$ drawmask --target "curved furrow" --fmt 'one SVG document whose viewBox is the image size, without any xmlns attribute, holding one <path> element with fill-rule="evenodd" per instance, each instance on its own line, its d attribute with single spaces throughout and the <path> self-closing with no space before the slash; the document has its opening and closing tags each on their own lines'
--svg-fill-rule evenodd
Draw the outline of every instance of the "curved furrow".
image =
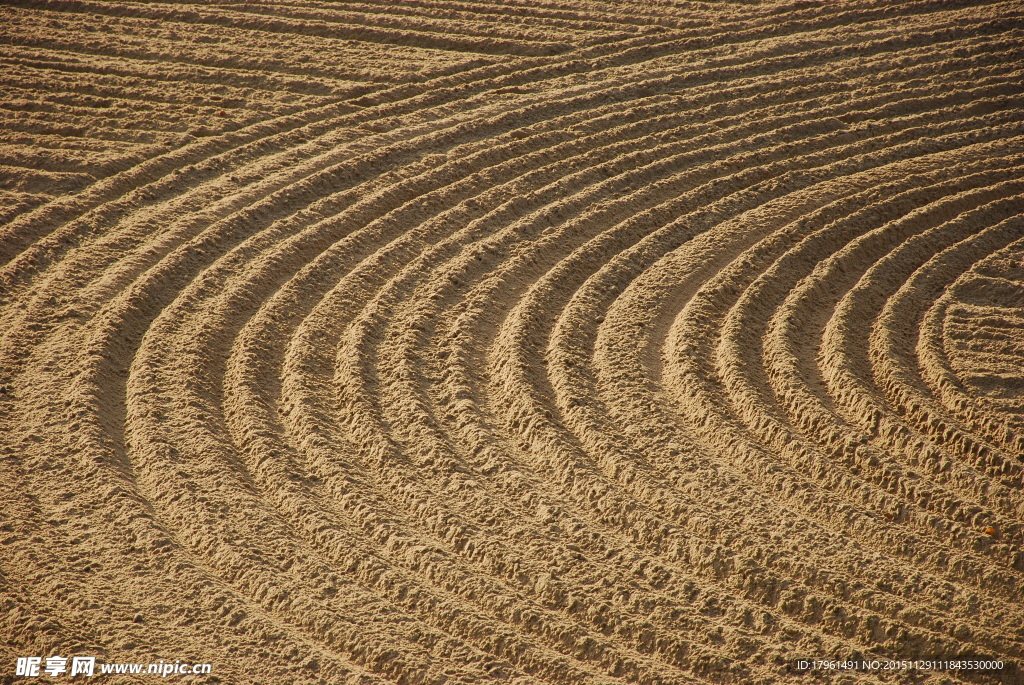
<svg viewBox="0 0 1024 685">
<path fill-rule="evenodd" d="M 983 229 L 988 227 L 987 222 L 1001 223 L 1002 219 L 1000 213 L 1012 216 L 1017 210 L 1016 203 L 1019 186 L 1013 179 L 994 186 L 991 192 L 996 193 L 1003 190 L 1005 196 L 996 195 L 995 199 L 990 202 L 990 206 L 980 207 L 970 212 L 964 212 L 946 225 L 937 227 L 943 229 L 948 228 L 949 238 L 944 235 L 933 236 L 938 240 L 937 247 L 944 250 L 947 246 L 946 241 L 955 241 L 966 240 L 973 234 L 979 233 L 979 225 Z M 865 293 L 869 286 L 860 286 L 848 295 L 843 303 L 844 309 L 839 315 L 846 316 L 846 308 L 867 305 L 867 298 L 872 296 Z M 901 253 L 893 250 L 893 258 L 888 258 L 879 268 L 885 266 L 897 256 L 907 260 L 921 257 L 920 243 L 911 243 L 908 249 L 918 248 L 918 253 Z M 838 349 L 837 366 L 850 364 L 853 353 L 847 343 Z M 912 268 L 917 268 L 921 264 L 914 264 Z M 953 229 L 958 229 L 960 233 L 954 233 Z M 904 254 L 914 254 L 913 258 Z M 843 369 L 836 369 L 840 374 Z"/>
<path fill-rule="evenodd" d="M 507 65 L 486 66 L 412 86 L 399 87 L 392 93 L 375 93 L 375 103 L 366 102 L 367 95 L 362 95 L 363 102 L 352 104 L 348 101 L 333 103 L 300 114 L 282 117 L 208 140 L 154 159 L 102 183 L 83 197 L 77 196 L 23 218 L 21 222 L 8 227 L 9 239 L 4 240 L 6 262 L 18 253 L 7 251 L 14 247 L 21 248 L 29 243 L 23 236 L 39 239 L 38 226 L 63 226 L 59 240 L 43 244 L 58 258 L 66 248 L 61 246 L 85 231 L 94 231 L 110 224 L 86 224 L 79 216 L 127 194 L 127 199 L 121 203 L 131 209 L 137 204 L 147 205 L 160 198 L 160 193 L 145 187 L 164 178 L 175 169 L 201 167 L 201 160 L 247 145 L 257 150 L 264 139 L 280 139 L 281 149 L 287 150 L 311 138 L 328 133 L 352 138 L 363 133 L 358 127 L 365 122 L 374 121 L 371 131 L 380 132 L 396 129 L 403 122 L 402 115 L 413 113 L 423 121 L 423 110 L 469 95 L 468 88 L 491 88 L 495 79 L 506 75 L 510 84 L 520 83 L 525 77 L 520 74 L 523 63 Z M 605 47 L 585 51 L 580 57 L 607 55 L 615 49 Z M 46 254 L 35 244 L 36 253 L 25 259 L 38 268 L 42 256 Z M 542 64 L 551 60 L 533 60 Z"/>
<path fill-rule="evenodd" d="M 1002 250 L 1006 244 L 1019 238 L 1021 229 L 1018 216 L 1014 215 L 939 252 L 913 274 L 886 303 L 874 326 L 869 350 L 878 387 L 885 390 L 891 410 L 894 406 L 920 432 L 934 435 L 934 421 L 928 410 L 946 415 L 945 408 L 938 403 L 923 380 L 918 365 L 917 348 L 921 344 L 919 331 L 927 314 L 946 290 L 977 264 Z M 1021 485 L 1022 469 L 1013 452 L 1003 452 L 998 445 L 991 445 L 955 425 L 950 432 L 941 431 L 943 446 L 979 471 L 1008 488 Z M 1019 519 L 1023 511 L 1019 507 L 1010 513 Z M 1010 530 L 1003 531 L 1014 538 L 1012 529 L 1018 525 L 1014 521 Z M 962 220 L 974 220 L 981 217 L 968 215 Z M 916 324 L 908 330 L 904 322 Z"/>
<path fill-rule="evenodd" d="M 551 293 L 551 291 L 548 291 L 547 296 L 550 297 Z M 535 327 L 531 327 L 531 330 L 535 329 L 533 328 Z"/>
<path fill-rule="evenodd" d="M 683 487 L 679 481 L 690 478 L 672 466 L 671 462 L 645 465 L 643 453 L 635 452 L 628 443 L 613 442 L 596 429 L 603 421 L 593 409 L 594 401 L 588 391 L 588 373 L 578 351 L 590 348 L 593 343 L 584 336 L 588 329 L 584 322 L 593 321 L 603 313 L 599 302 L 612 300 L 621 288 L 614 285 L 628 283 L 632 279 L 622 277 L 622 271 L 631 274 L 646 267 L 644 261 L 656 259 L 662 252 L 655 249 L 656 241 L 635 250 L 633 255 L 616 260 L 615 268 L 607 267 L 602 279 L 597 279 L 586 292 L 574 295 L 586 312 L 584 316 L 564 314 L 558 326 L 565 327 L 552 342 L 551 352 L 556 354 L 551 363 L 556 367 L 556 387 L 559 391 L 559 405 L 564 414 L 581 436 L 589 436 L 595 443 L 587 445 L 588 451 L 595 453 L 602 449 L 616 455 L 622 455 L 613 468 L 623 480 L 640 482 L 649 481 L 659 473 L 672 473 L 674 478 L 671 482 L 673 487 Z M 744 535 L 748 541 L 757 535 L 754 525 L 748 532 L 742 522 L 732 521 L 729 527 L 733 535 Z M 677 506 L 671 513 L 673 518 L 686 521 L 693 514 Z M 624 340 L 617 340 L 605 346 L 606 353 L 628 344 Z M 625 336 L 633 336 L 634 326 L 629 323 Z M 572 331 L 569 341 L 558 340 Z M 633 317 L 637 316 L 637 310 L 625 309 Z M 756 550 L 750 556 L 762 556 L 762 552 Z M 659 496 L 649 495 L 652 500 L 659 501 Z M 787 196 L 791 208 L 792 200 Z"/>
<path fill-rule="evenodd" d="M 350 154 L 345 150 L 333 150 L 314 158 L 314 162 L 304 164 L 294 171 L 278 174 L 283 180 L 273 184 L 261 181 L 253 188 L 247 188 L 242 192 L 229 197 L 220 204 L 227 209 L 236 209 L 250 202 L 253 197 L 261 197 L 273 192 L 275 189 L 286 188 L 278 193 L 286 194 L 293 191 L 287 190 L 286 184 L 293 184 L 310 176 L 321 185 L 334 182 L 331 176 L 333 163 L 333 172 L 335 179 L 339 173 L 346 171 L 347 167 L 338 167 L 336 160 L 345 158 Z M 259 205 L 231 215 L 231 219 L 236 225 L 241 224 L 249 225 L 253 217 L 259 215 L 265 207 L 278 207 L 273 197 Z M 364 167 L 373 173 L 390 152 L 403 150 L 402 141 L 375 152 L 376 158 L 371 155 L 368 159 L 364 153 Z M 161 208 L 164 212 L 181 214 L 181 203 L 187 202 L 188 196 L 176 199 L 177 203 L 168 208 Z M 217 160 L 208 167 L 201 165 L 207 176 L 215 174 L 220 164 L 227 164 L 222 160 Z M 141 221 L 145 229 L 152 230 L 155 221 L 159 221 L 161 215 L 158 213 Z M 184 183 L 193 180 L 183 177 L 173 177 L 169 185 L 172 191 Z M 147 248 L 150 264 L 168 251 L 166 247 L 161 250 L 153 251 Z M 190 231 L 185 233 L 186 237 L 194 234 L 197 226 L 201 227 L 203 223 L 194 219 L 190 213 L 189 217 Z M 425 145 L 436 144 L 447 134 L 442 130 L 433 140 L 428 139 Z M 215 220 L 218 216 L 225 216 L 228 211 L 222 210 L 217 213 L 207 210 Z M 372 139 L 365 143 L 361 141 L 357 143 L 356 152 L 362 147 L 367 147 L 373 143 Z M 35 254 L 24 259 L 30 264 L 36 265 L 38 258 Z M 59 272 L 51 281 L 61 283 L 64 279 L 63 273 Z M 324 146 L 325 142 L 317 141 L 307 146 L 316 151 L 317 146 Z M 421 125 L 428 133 L 437 126 L 432 124 Z M 214 176 L 214 183 L 224 184 L 222 176 Z M 504 117 L 506 122 L 514 122 L 515 114 Z M 45 299 L 46 295 L 42 293 L 35 297 L 35 302 Z M 203 190 L 201 186 L 191 193 L 199 196 Z M 129 208 L 134 206 L 130 200 L 124 203 Z M 457 125 L 454 132 L 464 134 L 465 130 L 460 131 Z M 295 156 L 297 152 L 289 151 L 289 156 Z M 380 142 L 387 141 L 386 136 Z M 235 183 L 232 179 L 229 187 Z M 417 127 L 411 131 L 418 132 Z M 210 198 L 205 198 L 208 203 Z M 408 144 L 404 149 L 408 150 Z M 187 209 L 193 209 L 187 205 Z M 173 246 L 173 242 L 167 241 Z"/>
<path fill-rule="evenodd" d="M 959 279 L 949 291 L 950 299 L 954 304 L 947 317 L 946 349 L 961 385 L 970 388 L 981 397 L 983 404 L 991 407 L 1006 420 L 1006 431 L 1020 430 L 1021 422 L 1019 365 L 1020 349 L 1013 338 L 1020 327 L 1020 246 L 1017 242 L 982 261 Z M 970 333 L 972 324 L 979 326 L 979 340 L 972 342 Z"/>
<path fill-rule="evenodd" d="M 770 318 L 799 280 L 812 269 L 829 249 L 824 241 L 830 233 L 838 235 L 845 224 L 848 236 L 864 231 L 865 221 L 855 215 L 836 217 L 834 206 L 828 215 L 811 215 L 805 225 L 817 226 L 827 222 L 830 227 L 803 241 L 800 249 L 793 249 L 764 272 L 738 301 L 726 322 L 720 346 L 720 368 L 738 413 L 748 425 L 753 426 L 768 443 L 780 447 L 792 438 L 785 413 L 778 410 L 768 380 L 757 364 L 749 361 L 749 356 L 759 357 L 762 352 L 760 340 L 766 329 Z M 889 198 L 903 196 L 904 207 L 915 196 L 905 188 L 922 184 L 924 197 L 951 188 L 962 188 L 964 183 L 982 184 L 1006 172 L 996 172 L 967 175 L 965 179 L 934 186 L 923 176 L 913 176 L 901 182 L 862 192 L 844 203 L 848 207 L 866 206 L 864 216 L 873 215 L 872 224 L 881 219 L 887 205 L 879 202 L 894 203 Z M 845 457 L 841 449 L 848 442 L 855 447 L 858 443 L 855 435 L 832 436 L 825 427 L 833 425 L 830 412 L 819 410 L 812 413 L 796 413 L 795 427 L 824 443 L 835 457 Z M 795 390 L 791 383 L 777 392 L 792 406 L 803 407 L 793 397 L 801 392 L 807 394 L 808 390 Z M 860 458 L 870 458 L 863 450 L 845 456 L 852 471 L 856 470 Z M 781 378 L 790 378 L 798 369 L 804 378 L 803 367 L 798 368 L 789 360 L 789 377 L 784 370 L 775 374 Z M 756 253 L 770 259 L 771 252 L 757 249 Z M 805 291 L 803 300 L 819 301 Z M 821 397 L 818 404 L 830 402 L 829 397 Z M 889 461 L 875 452 L 874 458 Z M 793 340 L 784 343 L 792 350 Z M 992 166 L 987 156 L 984 166 Z M 889 474 L 890 478 L 898 473 L 898 469 Z M 797 338 L 806 341 L 806 334 Z M 965 162 L 964 169 L 972 168 Z"/>
<path fill-rule="evenodd" d="M 396 442 L 400 441 L 406 445 L 406 450 L 415 450 L 423 455 L 422 460 L 416 465 L 440 471 L 443 476 L 426 482 L 427 488 L 446 493 L 463 489 L 468 481 L 473 482 L 468 475 L 460 478 L 459 473 L 467 473 L 465 468 L 459 466 L 444 441 L 430 435 L 430 428 L 419 422 L 403 429 L 395 427 L 389 430 Z M 393 387 L 382 388 L 381 394 L 387 402 L 388 396 L 394 396 L 392 403 L 407 416 L 411 411 L 405 396 L 411 388 L 393 386 L 409 386 L 403 382 L 411 376 L 409 365 L 415 363 L 415 359 L 405 355 L 393 361 L 399 366 L 391 373 L 397 378 L 380 384 Z M 489 542 L 475 542 L 474 556 L 479 556 L 498 566 L 508 568 L 510 564 L 501 560 L 502 556 L 509 558 L 508 550 L 502 550 L 503 545 Z M 474 509 L 476 513 L 473 523 L 479 532 L 478 537 L 483 535 L 482 527 L 508 516 L 510 512 L 501 510 L 489 511 L 490 506 L 480 501 Z M 457 251 L 466 252 L 457 246 L 433 249 L 428 269 L 434 268 L 432 262 L 439 258 L 443 260 Z M 571 614 L 588 613 L 586 600 L 574 600 L 568 608 Z M 516 572 L 539 576 L 537 569 L 521 562 L 516 562 Z M 617 626 L 617 633 L 636 634 L 638 630 L 626 624 Z M 361 338 L 379 338 L 369 326 L 360 329 Z M 682 646 L 662 643 L 660 650 L 678 650 L 682 654 Z M 380 369 L 386 373 L 391 367 L 389 360 L 380 359 Z M 382 296 L 378 295 L 373 302 L 374 309 L 380 309 Z M 424 331 L 412 322 L 407 329 L 420 333 Z M 450 284 L 453 280 L 449 277 L 441 282 Z M 609 616 L 602 616 L 603 621 L 614 620 Z M 428 493 L 422 493 L 421 498 L 429 497 Z M 385 408 L 385 415 L 392 413 Z M 392 280 L 391 289 L 396 284 Z M 389 422 L 389 426 L 397 425 Z"/>
<path fill-rule="evenodd" d="M 735 287 L 731 290 L 726 290 L 719 286 L 717 291 L 709 289 L 711 293 L 716 293 L 715 297 L 719 299 L 715 306 L 721 311 L 728 301 L 729 302 L 730 293 L 735 293 Z M 709 323 L 716 319 L 707 306 L 701 310 L 701 317 L 698 319 L 694 317 L 694 323 L 706 330 Z M 689 367 L 693 362 L 687 359 L 679 361 L 681 367 L 685 369 Z M 722 276 L 722 284 L 727 283 L 727 276 Z M 695 354 L 695 350 L 688 353 Z M 820 472 L 820 469 L 815 469 L 816 472 Z M 853 488 L 855 492 L 857 488 Z"/>
<path fill-rule="evenodd" d="M 216 575 L 274 615 L 278 621 L 364 666 L 395 678 L 416 677 L 432 682 L 441 676 L 429 666 L 442 656 L 468 662 L 463 679 L 483 678 L 483 657 L 467 654 L 467 640 L 482 630 L 482 622 L 421 585 L 412 586 L 369 554 L 357 554 L 347 537 L 333 533 L 332 519 L 322 516 L 300 528 L 279 510 L 293 514 L 290 500 L 296 497 L 270 476 L 277 474 L 254 459 L 251 469 L 219 434 L 224 431 L 216 405 L 207 398 L 218 393 L 206 374 L 211 371 L 201 353 L 212 346 L 222 319 L 230 319 L 247 294 L 244 289 L 193 324 L 174 310 L 195 307 L 204 293 L 193 287 L 155 321 L 148 334 L 170 339 L 182 336 L 188 341 L 182 349 L 183 368 L 160 362 L 160 352 L 144 342 L 135 360 L 127 398 L 129 431 L 125 434 L 141 489 L 163 518 L 172 521 L 197 558 Z M 413 651 L 407 629 L 394 628 L 378 647 L 368 649 L 356 638 L 377 616 L 397 612 L 415 615 L 418 606 L 426 606 L 443 617 L 459 617 L 456 624 L 442 620 L 459 640 L 433 629 L 420 636 L 421 647 Z M 219 500 L 240 498 L 250 513 L 245 527 L 219 520 Z M 190 481 L 213 495 L 211 499 L 190 497 L 189 490 L 154 486 L 172 479 L 183 468 L 189 469 Z M 341 567 L 356 578 L 345 583 L 345 593 L 312 593 L 325 587 L 324 574 Z M 389 658 L 385 645 L 391 640 L 410 644 L 400 659 Z M 534 654 L 532 666 L 552 676 L 559 667 Z M 254 530 L 276 542 L 234 545 L 229 541 L 252 538 Z M 339 633 L 331 616 L 345 616 L 352 630 Z M 144 390 L 154 387 L 168 388 L 176 403 Z M 288 576 L 278 576 L 272 588 L 259 579 L 277 574 L 286 569 Z M 394 604 L 411 587 L 415 587 L 413 601 Z M 213 550 L 201 542 L 212 538 L 226 541 Z M 189 436 L 189 443 L 172 442 L 178 433 Z M 279 564 L 289 559 L 302 559 L 301 565 Z M 306 543 L 302 533 L 311 534 L 316 546 Z M 378 543 L 388 545 L 386 534 Z"/>
<path fill-rule="evenodd" d="M 859 258 L 856 248 L 863 240 L 854 241 L 849 248 L 835 250 L 837 256 L 821 262 L 814 274 L 809 271 L 820 260 L 820 256 L 833 250 L 827 241 L 833 233 L 842 241 L 842 228 L 846 226 L 846 235 L 869 235 L 865 227 L 891 220 L 916 203 L 936 196 L 949 188 L 948 184 L 905 192 L 881 203 L 869 205 L 857 214 L 842 220 L 837 228 L 807 241 L 786 260 L 779 264 L 767 278 L 777 278 L 780 273 L 786 274 L 781 283 L 771 283 L 768 297 L 775 293 L 784 293 L 788 283 L 793 289 L 785 302 L 778 302 L 778 314 L 768 326 L 764 353 L 768 361 L 767 374 L 776 394 L 793 415 L 793 424 L 822 443 L 822 447 L 834 457 L 848 460 L 849 467 L 855 472 L 863 461 L 873 459 L 886 464 L 890 459 L 869 449 L 855 450 L 861 443 L 860 434 L 845 428 L 834 417 L 829 398 L 815 400 L 814 372 L 793 354 L 796 341 L 816 340 L 805 331 L 808 315 L 803 311 L 809 302 L 821 302 L 826 295 L 819 284 L 826 283 L 840 289 L 842 281 L 856 276 L 848 268 L 849 260 Z M 897 466 L 888 465 L 881 479 L 890 488 L 899 488 L 906 483 Z M 768 433 L 777 447 L 791 440 L 784 426 L 775 425 Z M 739 353 L 738 326 L 728 343 L 734 356 Z M 875 233 L 876 243 L 883 245 L 892 239 L 883 231 Z M 992 176 L 982 175 L 973 181 L 982 184 L 991 181 Z M 932 213 L 947 211 L 946 205 L 938 203 Z M 946 505 L 936 502 L 933 506 L 945 511 Z M 807 277 L 798 287 L 795 282 L 807 273 Z M 953 188 L 963 188 L 963 183 L 957 181 Z M 751 424 L 757 421 L 756 415 L 750 418 Z M 747 330 L 758 331 L 756 325 Z M 792 379 L 805 379 L 797 383 Z M 766 325 L 761 321 L 760 330 Z"/>
<path fill-rule="evenodd" d="M 123 205 L 127 205 L 128 207 L 132 207 L 134 202 L 142 201 L 143 204 L 149 204 L 154 200 L 153 191 L 147 189 L 141 189 L 136 191 L 136 197 L 128 199 Z M 68 233 L 69 232 L 66 228 L 65 233 L 58 241 L 52 241 L 47 246 L 48 250 L 51 254 L 55 252 L 59 253 L 67 249 L 66 245 L 72 242 Z M 38 266 L 41 255 L 37 254 L 31 255 L 24 255 L 24 261 L 28 262 L 34 266 Z M 301 140 L 306 138 L 311 132 L 309 125 L 301 130 L 297 137 Z M 104 224 L 93 219 L 88 225 L 90 229 L 94 230 Z M 175 179 L 178 183 L 190 180 L 186 175 L 182 177 Z M 27 226 L 19 225 L 17 232 L 26 233 Z M 138 176 L 131 176 L 128 180 L 132 182 L 137 182 Z M 367 116 L 363 116 L 355 115 L 356 121 L 367 118 Z M 43 218 L 51 221 L 57 217 L 49 215 Z M 337 121 L 331 121 L 336 126 L 341 123 Z M 325 128 L 322 122 L 318 128 Z M 157 199 L 160 195 L 159 189 L 157 192 Z M 520 81 L 521 77 L 517 77 L 516 81 Z M 328 107 L 328 112 L 332 109 Z M 111 221 L 105 217 L 106 221 Z M 489 77 L 493 74 L 487 74 Z M 317 129 L 314 126 L 312 130 Z"/>
<path fill-rule="evenodd" d="M 229 32 L 248 31 L 257 32 L 272 41 L 277 33 L 290 38 L 290 47 L 302 46 L 333 47 L 335 42 L 383 44 L 394 50 L 400 46 L 410 52 L 441 51 L 455 55 L 557 55 L 571 50 L 574 46 L 571 32 L 560 32 L 556 41 L 538 32 L 511 32 L 506 26 L 505 35 L 492 31 L 485 35 L 460 29 L 459 22 L 447 21 L 445 30 L 440 31 L 429 21 L 409 21 L 408 17 L 396 16 L 390 21 L 376 21 L 372 18 L 349 15 L 348 21 L 337 19 L 338 13 L 319 12 L 315 17 L 303 17 L 301 21 L 294 21 L 284 12 L 262 13 L 242 11 L 220 4 L 181 5 L 164 3 L 143 5 L 132 3 L 111 3 L 85 1 L 47 0 L 46 7 L 59 11 L 84 9 L 92 16 L 107 15 L 121 19 L 159 20 L 162 25 L 178 21 L 209 26 L 203 35 L 218 35 Z M 266 68 L 266 62 L 259 62 L 261 67 Z"/>
<path fill-rule="evenodd" d="M 744 319 L 735 319 L 732 328 L 732 340 L 728 341 L 728 346 L 732 353 L 731 357 L 735 360 L 730 362 L 734 370 L 733 375 L 734 378 L 733 383 L 741 383 L 743 379 L 735 380 L 739 373 L 736 370 L 737 366 L 741 370 L 744 368 L 739 366 L 740 362 L 737 358 L 738 354 L 737 349 L 737 345 L 739 344 L 738 335 L 740 331 L 748 332 L 756 336 L 759 329 L 757 325 L 749 317 Z M 770 435 L 782 435 L 782 440 L 785 440 L 785 428 L 770 428 L 772 420 L 768 419 L 767 423 L 768 427 L 758 424 L 758 428 L 766 432 Z M 784 264 L 780 262 L 775 270 L 776 274 L 782 273 L 789 274 L 793 273 L 794 268 L 794 264 Z M 749 410 L 754 414 L 745 418 L 752 424 L 765 423 L 763 419 L 757 419 L 757 410 Z M 758 401 L 757 399 L 751 400 L 750 396 L 757 397 L 757 393 L 748 393 L 748 398 L 744 399 L 745 402 L 754 402 Z M 750 301 L 744 307 L 750 311 Z M 794 282 L 799 276 L 799 269 L 794 279 Z M 820 434 L 820 429 L 813 429 L 818 432 L 814 434 Z M 764 398 L 759 401 L 764 405 Z M 809 263 L 813 264 L 813 256 Z M 771 285 L 766 278 L 766 284 Z M 759 293 L 762 298 L 763 294 Z M 731 387 L 735 388 L 736 384 Z M 762 311 L 766 311 L 763 307 Z M 782 292 L 785 292 L 783 287 Z M 750 347 L 750 342 L 747 346 Z"/>
<path fill-rule="evenodd" d="M 524 72 L 522 72 L 522 76 L 517 76 L 515 80 L 517 82 L 521 82 L 522 78 L 527 77 L 531 72 L 531 70 L 527 70 Z M 636 47 L 635 49 L 620 51 L 623 56 L 628 59 L 632 59 L 632 57 L 626 56 L 636 51 Z M 659 47 L 659 49 L 667 49 L 666 45 L 667 46 L 674 46 L 675 44 L 671 42 L 667 43 L 663 42 L 662 47 Z M 52 217 L 49 216 L 45 218 L 52 220 L 57 217 Z M 644 39 L 645 44 L 651 41 Z M 649 51 L 649 47 L 644 47 L 644 49 Z M 395 92 L 400 92 L 401 89 L 399 89 Z M 439 81 L 437 85 L 441 85 Z M 135 180 L 134 176 L 131 180 Z M 603 50 L 604 53 L 608 50 Z M 368 99 L 365 97 L 361 99 Z M 581 56 L 585 56 L 583 53 Z M 601 52 L 596 53 L 600 54 Z"/>
<path fill-rule="evenodd" d="M 955 285 L 936 300 L 922 317 L 921 330 L 916 352 L 920 377 L 927 385 L 930 393 L 942 406 L 946 412 L 953 416 L 981 439 L 992 443 L 1011 454 L 1019 455 L 1024 453 L 1024 437 L 1019 419 L 1003 414 L 985 414 L 984 409 L 994 409 L 986 397 L 973 397 L 953 370 L 946 348 L 945 322 L 956 291 Z M 907 413 L 911 418 L 916 419 L 923 403 L 927 412 L 927 402 L 919 402 L 917 407 L 910 405 Z M 1011 475 L 1017 471 L 1011 467 Z"/>
<path fill-rule="evenodd" d="M 692 355 L 696 351 L 691 347 L 688 347 L 688 352 L 686 353 Z M 705 319 L 701 324 L 702 327 L 707 325 L 707 319 Z"/>
<path fill-rule="evenodd" d="M 378 270 L 380 269 L 376 269 L 374 270 Z M 332 318 L 334 318 L 333 316 Z M 337 315 L 337 314 L 336 313 L 336 315 Z"/>
<path fill-rule="evenodd" d="M 718 3 L 407 0 L 140 3 L 117 0 L 41 0 L 4 6 L 0 152 L 0 456 L 9 475 L 0 494 L 0 653 L 21 678 L 33 665 L 22 657 L 94 654 L 100 662 L 212 663 L 213 674 L 185 675 L 188 682 L 419 683 L 775 683 L 808 674 L 800 659 L 1001 658 L 998 669 L 815 670 L 820 682 L 1017 682 L 1021 670 L 1022 485 L 1024 274 L 1021 265 L 1021 3 L 1015 2 Z"/>
<path fill-rule="evenodd" d="M 913 437 L 879 400 L 876 390 L 861 381 L 850 383 L 851 367 L 859 362 L 856 345 L 843 330 L 848 328 L 854 312 L 865 314 L 878 306 L 878 292 L 867 293 L 874 283 L 856 287 L 839 302 L 836 314 L 825 331 L 823 340 L 822 376 L 831 389 L 835 408 L 840 412 L 858 402 L 865 414 L 858 416 L 860 430 L 879 440 L 891 450 L 902 450 Z M 928 207 L 895 224 L 911 225 L 919 237 L 903 240 L 914 254 L 894 250 L 863 276 L 874 281 L 885 279 L 889 288 L 893 278 L 886 273 L 888 265 L 901 257 L 905 260 L 920 259 L 924 250 L 939 252 L 951 243 L 965 239 L 992 221 L 1000 223 L 1003 213 L 1013 212 L 1012 197 L 1020 188 L 1012 182 L 994 183 L 989 188 Z M 950 470 L 950 465 L 938 463 L 941 455 L 917 442 L 910 450 L 923 467 L 933 471 L 931 478 L 940 482 L 955 481 L 959 488 L 973 493 L 975 502 L 982 499 L 1003 509 L 1003 513 L 1016 512 L 1020 505 L 1012 493 L 984 479 L 979 480 L 976 473 L 956 469 L 946 477 L 938 472 Z M 963 523 L 975 525 L 978 515 L 992 516 L 994 512 L 975 511 L 967 515 L 962 504 L 956 505 L 947 500 L 936 502 L 933 507 L 946 510 Z M 929 428 L 922 432 L 925 437 L 934 438 L 934 430 Z M 958 216 L 955 220 L 933 226 L 948 216 Z M 879 241 L 890 242 L 887 236 L 879 235 Z"/>
</svg>

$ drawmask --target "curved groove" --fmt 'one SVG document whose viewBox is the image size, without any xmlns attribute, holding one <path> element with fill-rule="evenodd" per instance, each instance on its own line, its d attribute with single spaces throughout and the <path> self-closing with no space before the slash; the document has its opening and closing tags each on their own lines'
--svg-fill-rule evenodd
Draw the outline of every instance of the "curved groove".
<svg viewBox="0 0 1024 685">
<path fill-rule="evenodd" d="M 414 0 L 134 3 L 115 0 L 33 0 L 5 5 L 0 186 L 0 457 L 9 476 L 0 492 L 0 639 L 5 656 L 92 650 L 103 661 L 141 661 L 144 653 L 212 663 L 221 683 L 773 683 L 793 677 L 796 658 L 1024 657 L 1024 462 L 1024 355 L 1022 10 L 1017 2 L 641 3 Z M 921 673 L 921 682 L 981 682 L 986 675 Z M 883 682 L 880 673 L 850 672 L 848 682 Z"/>
</svg>

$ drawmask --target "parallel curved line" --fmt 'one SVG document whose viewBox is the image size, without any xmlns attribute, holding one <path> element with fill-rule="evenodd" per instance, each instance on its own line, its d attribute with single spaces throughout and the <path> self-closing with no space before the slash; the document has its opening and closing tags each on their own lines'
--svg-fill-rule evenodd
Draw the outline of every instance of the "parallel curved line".
<svg viewBox="0 0 1024 685">
<path fill-rule="evenodd" d="M 1 8 L 0 193 L 0 454 L 7 477 L 0 492 L 0 651 L 4 657 L 89 653 L 114 663 L 169 657 L 212 664 L 221 683 L 777 683 L 797 677 L 798 658 L 1002 658 L 1005 673 L 917 672 L 920 682 L 1010 682 L 1021 676 L 1024 555 L 1024 150 L 1021 7 L 1019 2 L 767 3 L 382 0 L 188 3 L 46 0 Z M 827 682 L 878 683 L 885 673 L 819 673 Z"/>
</svg>

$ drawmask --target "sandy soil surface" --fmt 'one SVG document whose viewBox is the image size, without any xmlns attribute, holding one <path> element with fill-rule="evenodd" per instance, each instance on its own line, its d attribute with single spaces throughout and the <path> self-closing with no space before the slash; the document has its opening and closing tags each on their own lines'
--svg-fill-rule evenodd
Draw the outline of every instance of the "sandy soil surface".
<svg viewBox="0 0 1024 685">
<path fill-rule="evenodd" d="M 102 662 L 210 662 L 211 675 L 171 677 L 177 682 L 406 684 L 1023 683 L 1024 670 L 1024 6 L 1019 2 L 787 2 L 759 4 L 542 0 L 379 0 L 180 3 L 52 0 L 2 3 L 0 36 L 0 683 L 42 681 L 14 675 L 17 656 L 94 655 Z M 1005 660 L 1003 671 L 801 671 L 796 659 L 933 659 L 975 655 Z M 154 683 L 143 675 L 96 678 L 97 682 Z"/>
</svg>

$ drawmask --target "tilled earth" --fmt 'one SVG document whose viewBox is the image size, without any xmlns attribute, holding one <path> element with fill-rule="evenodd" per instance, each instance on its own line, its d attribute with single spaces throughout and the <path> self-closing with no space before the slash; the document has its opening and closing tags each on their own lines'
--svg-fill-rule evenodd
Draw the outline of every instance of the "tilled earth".
<svg viewBox="0 0 1024 685">
<path fill-rule="evenodd" d="M 1005 660 L 1004 671 L 821 671 L 799 682 L 1024 683 L 1024 6 L 1019 2 L 677 2 L 380 0 L 180 3 L 53 0 L 2 3 L 0 20 L 0 682 L 14 682 L 16 656 L 93 655 L 103 662 L 211 662 L 213 675 L 176 677 L 177 682 L 419 684 L 777 683 L 798 679 L 798 658 L 927 659 L 974 655 Z"/>
</svg>

